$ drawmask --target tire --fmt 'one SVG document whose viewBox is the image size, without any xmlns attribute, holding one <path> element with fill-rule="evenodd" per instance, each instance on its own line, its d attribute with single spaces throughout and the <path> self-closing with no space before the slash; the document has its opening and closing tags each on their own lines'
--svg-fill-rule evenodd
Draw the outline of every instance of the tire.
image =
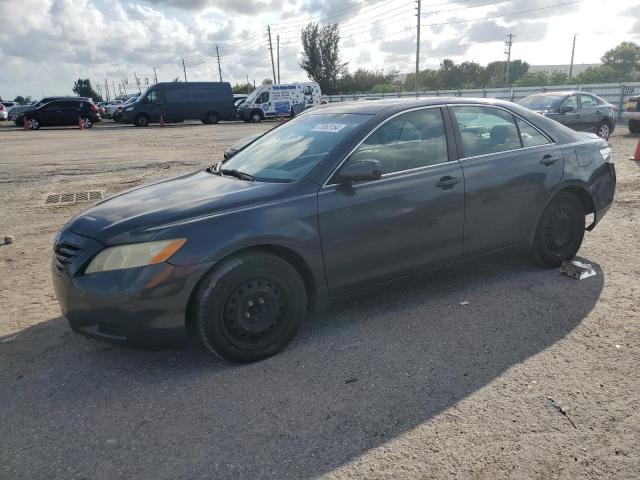
<svg viewBox="0 0 640 480">
<path fill-rule="evenodd" d="M 630 119 L 628 123 L 628 128 L 630 133 L 634 133 L 635 134 L 640 133 L 640 120 L 636 120 Z"/>
<path fill-rule="evenodd" d="M 252 123 L 258 123 L 262 120 L 262 116 L 259 111 L 255 111 L 251 113 L 251 117 L 250 118 Z"/>
<path fill-rule="evenodd" d="M 40 125 L 38 120 L 33 118 L 28 118 L 27 121 L 28 128 L 31 130 L 36 130 L 40 128 Z"/>
<path fill-rule="evenodd" d="M 89 129 L 92 128 L 93 124 L 92 120 L 88 117 L 81 117 L 80 121 L 82 122 L 83 126 L 85 129 Z"/>
<path fill-rule="evenodd" d="M 191 319 L 192 337 L 201 348 L 226 360 L 243 363 L 255 361 L 272 356 L 282 350 L 294 337 L 305 316 L 307 304 L 307 297 L 304 283 L 294 267 L 281 258 L 267 253 L 256 252 L 238 255 L 223 261 L 220 266 L 206 276 L 195 292 Z"/>
<path fill-rule="evenodd" d="M 210 124 L 217 124 L 219 121 L 219 117 L 217 113 L 215 112 L 210 112 L 206 114 L 205 122 L 203 123 Z"/>
<path fill-rule="evenodd" d="M 147 127 L 149 124 L 149 119 L 147 115 L 143 114 L 139 114 L 135 119 L 135 125 L 138 127 Z"/>
<path fill-rule="evenodd" d="M 595 132 L 597 135 L 605 140 L 608 140 L 611 134 L 611 127 L 610 123 L 606 120 L 597 125 L 596 132 Z"/>
<path fill-rule="evenodd" d="M 534 260 L 542 266 L 556 268 L 560 266 L 564 260 L 572 259 L 578 252 L 583 240 L 585 229 L 585 213 L 583 205 L 576 196 L 566 193 L 561 193 L 553 199 L 545 209 L 537 225 L 533 249 Z"/>
</svg>

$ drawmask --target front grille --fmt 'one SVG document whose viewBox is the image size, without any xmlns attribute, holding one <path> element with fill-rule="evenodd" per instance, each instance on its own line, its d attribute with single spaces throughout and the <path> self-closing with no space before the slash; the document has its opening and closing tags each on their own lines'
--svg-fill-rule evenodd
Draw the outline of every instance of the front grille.
<svg viewBox="0 0 640 480">
<path fill-rule="evenodd" d="M 56 246 L 54 250 L 55 259 L 54 260 L 55 266 L 58 274 L 60 274 L 67 269 L 68 265 L 73 261 L 73 259 L 82 253 L 83 249 L 78 246 L 65 242 Z"/>
</svg>

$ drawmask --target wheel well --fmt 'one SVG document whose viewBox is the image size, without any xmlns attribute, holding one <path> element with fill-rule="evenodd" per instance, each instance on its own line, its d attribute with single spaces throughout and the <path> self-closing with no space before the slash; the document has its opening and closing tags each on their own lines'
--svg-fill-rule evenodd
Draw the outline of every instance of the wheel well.
<svg viewBox="0 0 640 480">
<path fill-rule="evenodd" d="M 212 114 L 215 114 L 219 119 L 220 117 L 220 115 L 218 111 L 216 110 L 210 110 L 212 111 L 208 111 L 206 115 L 208 116 Z"/>
<path fill-rule="evenodd" d="M 310 310 L 314 309 L 316 305 L 317 295 L 317 288 L 310 268 L 303 258 L 296 252 L 288 248 L 277 245 L 266 244 L 251 247 L 236 251 L 224 257 L 206 272 L 198 282 L 191 292 L 186 311 L 185 323 L 188 335 L 191 335 L 191 314 L 193 306 L 195 294 L 201 284 L 203 279 L 212 271 L 216 269 L 220 262 L 234 256 L 249 252 L 266 252 L 279 257 L 291 264 L 297 271 L 304 283 L 308 299 L 307 305 Z"/>
<path fill-rule="evenodd" d="M 592 199 L 590 195 L 584 188 L 577 186 L 570 186 L 563 189 L 558 193 L 568 193 L 576 197 L 581 203 L 583 207 L 585 214 L 595 214 L 595 207 Z M 586 230 L 591 231 L 595 225 L 596 220 L 594 215 L 593 219 L 591 224 L 586 227 Z"/>
</svg>

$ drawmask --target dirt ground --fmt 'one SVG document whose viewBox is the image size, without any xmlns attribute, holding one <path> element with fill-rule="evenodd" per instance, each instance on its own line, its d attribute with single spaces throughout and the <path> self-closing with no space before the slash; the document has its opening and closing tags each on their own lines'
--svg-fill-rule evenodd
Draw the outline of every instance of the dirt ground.
<svg viewBox="0 0 640 480">
<path fill-rule="evenodd" d="M 142 351 L 108 345 L 73 334 L 60 316 L 49 276 L 54 233 L 87 205 L 41 207 L 44 195 L 100 189 L 108 195 L 152 180 L 192 170 L 218 161 L 226 145 L 247 134 L 271 128 L 272 124 L 186 124 L 140 129 L 105 123 L 91 130 L 47 129 L 31 132 L 0 125 L 0 237 L 14 235 L 14 244 L 0 246 L 0 479 L 129 479 L 282 478 L 561 479 L 640 479 L 640 260 L 640 164 L 627 160 L 639 140 L 621 126 L 611 139 L 618 175 L 616 202 L 598 227 L 587 235 L 579 256 L 596 265 L 598 275 L 580 282 L 534 266 L 525 258 L 487 260 L 406 281 L 341 303 L 309 318 L 296 340 L 280 355 L 248 366 L 226 364 L 185 351 Z"/>
</svg>

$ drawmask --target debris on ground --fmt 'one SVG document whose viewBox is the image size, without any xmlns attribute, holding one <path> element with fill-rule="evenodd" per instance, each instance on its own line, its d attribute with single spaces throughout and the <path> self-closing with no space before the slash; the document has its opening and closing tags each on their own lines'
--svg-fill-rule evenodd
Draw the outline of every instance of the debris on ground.
<svg viewBox="0 0 640 480">
<path fill-rule="evenodd" d="M 580 280 L 591 277 L 597 275 L 592 265 L 587 263 L 582 262 L 575 260 L 570 261 L 564 260 L 560 269 L 560 273 L 576 279 Z"/>
<path fill-rule="evenodd" d="M 567 411 L 566 410 L 561 404 L 557 402 L 551 397 L 547 397 L 547 399 L 552 407 L 555 409 L 565 417 L 571 424 L 577 430 L 577 426 L 569 416 Z"/>
<path fill-rule="evenodd" d="M 463 301 L 459 302 L 459 305 L 464 306 L 469 305 L 469 301 Z"/>
<path fill-rule="evenodd" d="M 4 244 L 12 244 L 14 240 L 14 237 L 12 236 L 5 236 L 4 239 Z"/>
</svg>

